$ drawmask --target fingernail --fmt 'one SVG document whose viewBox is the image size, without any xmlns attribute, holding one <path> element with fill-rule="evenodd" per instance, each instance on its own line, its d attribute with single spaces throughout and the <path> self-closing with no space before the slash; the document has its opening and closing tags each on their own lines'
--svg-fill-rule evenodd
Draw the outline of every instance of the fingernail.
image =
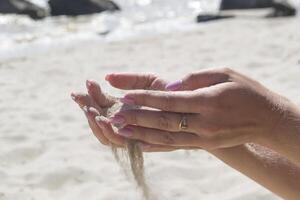
<svg viewBox="0 0 300 200">
<path fill-rule="evenodd" d="M 125 118 L 123 116 L 119 115 L 116 115 L 114 116 L 110 118 L 109 117 L 109 122 L 113 123 L 114 124 L 120 124 L 120 125 L 125 123 Z"/>
<path fill-rule="evenodd" d="M 122 98 L 121 97 L 120 101 L 125 104 L 134 105 L 135 103 L 133 99 L 129 97 L 126 97 L 126 96 Z"/>
<path fill-rule="evenodd" d="M 95 121 L 98 122 L 103 122 L 101 121 L 105 122 L 106 120 L 106 118 L 102 116 L 99 115 L 95 117 Z"/>
<path fill-rule="evenodd" d="M 172 83 L 167 84 L 165 88 L 167 90 L 172 91 L 176 90 L 180 88 L 182 84 L 182 80 L 177 80 L 179 81 L 176 81 Z"/>
<path fill-rule="evenodd" d="M 89 89 L 91 87 L 93 80 L 86 80 L 86 87 Z"/>
<path fill-rule="evenodd" d="M 105 80 L 108 81 L 109 81 L 109 79 L 111 75 L 112 74 L 108 74 L 105 76 Z"/>
<path fill-rule="evenodd" d="M 97 116 L 96 115 L 95 120 L 98 126 L 102 129 L 103 125 L 100 123 L 105 120 L 102 119 L 102 116 Z"/>
<path fill-rule="evenodd" d="M 95 120 L 97 124 L 101 127 L 103 127 L 103 124 L 101 123 L 106 123 L 107 122 L 107 118 L 106 118 L 103 116 L 99 115 L 95 117 Z"/>
<path fill-rule="evenodd" d="M 89 107 L 88 110 L 89 113 L 93 113 L 99 115 L 100 115 L 99 111 L 95 108 L 93 107 Z"/>
<path fill-rule="evenodd" d="M 130 128 L 126 127 L 126 128 L 119 129 L 117 133 L 120 135 L 121 135 L 125 137 L 129 137 L 133 135 L 133 130 Z"/>
<path fill-rule="evenodd" d="M 88 107 L 87 106 L 83 106 L 82 108 L 85 113 L 88 113 Z"/>
<path fill-rule="evenodd" d="M 71 93 L 71 97 L 75 102 L 76 100 L 76 95 L 73 93 Z"/>
</svg>

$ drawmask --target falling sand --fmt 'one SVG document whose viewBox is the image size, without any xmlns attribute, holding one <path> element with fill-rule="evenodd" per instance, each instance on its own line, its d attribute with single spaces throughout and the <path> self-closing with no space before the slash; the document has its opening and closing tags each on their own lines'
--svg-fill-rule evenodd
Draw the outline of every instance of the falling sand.
<svg viewBox="0 0 300 200">
<path fill-rule="evenodd" d="M 143 152 L 140 147 L 139 142 L 136 140 L 131 139 L 127 139 L 125 148 L 118 148 L 114 146 L 112 146 L 112 151 L 114 155 L 115 158 L 122 168 L 127 176 L 131 176 L 132 175 L 137 184 L 137 185 L 141 190 L 143 194 L 144 199 L 147 200 L 151 200 L 155 199 L 153 195 L 150 195 L 149 188 L 147 184 L 146 185 L 144 170 L 144 163 Z M 114 105 L 107 110 L 107 117 L 111 117 L 112 116 L 116 113 L 123 110 L 135 109 L 140 108 L 140 107 L 129 105 L 124 104 L 119 101 L 117 101 Z M 115 125 L 114 129 L 116 129 L 121 128 L 121 127 Z M 131 175 L 130 173 L 131 170 Z"/>
</svg>

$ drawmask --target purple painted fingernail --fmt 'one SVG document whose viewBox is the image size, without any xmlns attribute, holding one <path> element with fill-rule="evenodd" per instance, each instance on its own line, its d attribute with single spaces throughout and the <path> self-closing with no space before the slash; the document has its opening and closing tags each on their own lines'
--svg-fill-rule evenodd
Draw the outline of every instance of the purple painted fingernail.
<svg viewBox="0 0 300 200">
<path fill-rule="evenodd" d="M 120 135 L 121 135 L 125 137 L 129 137 L 133 135 L 133 130 L 130 128 L 126 127 L 126 128 L 119 129 L 117 133 Z"/>
<path fill-rule="evenodd" d="M 126 96 L 122 98 L 121 97 L 120 101 L 125 104 L 134 105 L 135 103 L 133 99 L 129 97 L 126 97 Z"/>
<path fill-rule="evenodd" d="M 109 117 L 109 122 L 113 123 L 114 124 L 124 124 L 125 122 L 125 118 L 123 116 L 119 115 L 116 115 L 114 116 L 110 118 Z"/>
<path fill-rule="evenodd" d="M 182 80 L 177 80 L 179 81 L 176 81 L 172 83 L 170 83 L 166 85 L 165 89 L 170 91 L 174 91 L 180 88 L 182 84 Z"/>
</svg>

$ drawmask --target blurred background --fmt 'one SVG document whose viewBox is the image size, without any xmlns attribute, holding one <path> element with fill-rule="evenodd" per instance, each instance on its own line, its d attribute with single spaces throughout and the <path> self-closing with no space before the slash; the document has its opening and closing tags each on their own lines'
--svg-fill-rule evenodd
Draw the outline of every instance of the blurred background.
<svg viewBox="0 0 300 200">
<path fill-rule="evenodd" d="M 28 49 L 33 45 L 35 49 L 39 49 L 33 53 L 37 53 L 56 45 L 67 45 L 75 40 L 78 42 L 86 40 L 118 40 L 137 35 L 141 35 L 157 33 L 169 31 L 184 30 L 189 28 L 193 25 L 194 19 L 200 12 L 209 11 L 214 12 L 218 11 L 220 0 L 214 0 L 205 1 L 197 0 L 187 0 L 183 1 L 177 0 L 118 0 L 114 1 L 122 11 L 119 12 L 106 12 L 99 14 L 80 16 L 76 18 L 70 18 L 62 16 L 53 18 L 48 18 L 38 21 L 33 20 L 27 15 L 1 15 L 0 22 L 0 42 L 1 46 L 0 53 L 0 58 L 8 58 L 14 56 L 14 54 L 25 54 L 34 49 Z M 46 0 L 25 0 L 35 4 L 42 10 L 48 10 L 49 6 Z M 71 5 L 73 1 L 65 1 L 70 3 Z M 75 5 L 73 9 L 78 9 Z M 12 0 L 15 1 L 23 1 L 21 0 Z M 95 5 L 88 5 L 92 7 Z"/>
<path fill-rule="evenodd" d="M 298 0 L 277 2 L 259 9 L 243 9 L 231 10 L 229 6 L 244 7 L 231 1 L 225 4 L 219 0 L 115 0 L 114 2 L 98 0 L 27 0 L 0 0 L 0 60 L 0 200 L 79 200 L 83 199 L 96 200 L 142 200 L 141 194 L 132 180 L 126 178 L 115 161 L 109 148 L 102 146 L 92 135 L 82 111 L 74 104 L 70 97 L 70 92 L 85 91 L 85 80 L 91 78 L 99 81 L 104 91 L 112 95 L 121 96 L 125 93 L 111 87 L 104 80 L 105 74 L 115 72 L 151 72 L 171 81 L 179 79 L 190 72 L 213 67 L 230 67 L 256 79 L 271 89 L 284 95 L 300 106 L 300 89 L 299 85 L 300 67 L 300 20 L 296 14 L 299 4 Z M 167 153 L 145 154 L 146 176 L 152 189 L 157 195 L 159 200 L 193 200 L 197 199 L 252 200 L 256 199 L 271 200 L 279 198 L 268 191 L 207 153 L 200 151 L 179 151 Z"/>
</svg>

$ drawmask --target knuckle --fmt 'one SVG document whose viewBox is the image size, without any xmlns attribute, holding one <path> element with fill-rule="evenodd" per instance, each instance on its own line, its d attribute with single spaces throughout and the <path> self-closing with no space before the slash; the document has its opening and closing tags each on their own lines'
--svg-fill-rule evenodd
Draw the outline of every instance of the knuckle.
<svg viewBox="0 0 300 200">
<path fill-rule="evenodd" d="M 164 114 L 160 114 L 160 116 L 158 118 L 157 124 L 158 128 L 166 130 L 169 130 L 170 128 L 170 121 L 168 117 Z"/>
<path fill-rule="evenodd" d="M 146 86 L 147 86 L 146 89 L 151 89 L 153 85 L 154 84 L 156 79 L 157 79 L 157 75 L 153 74 L 149 73 L 151 74 L 147 74 L 146 77 L 146 83 L 147 81 Z"/>
<path fill-rule="evenodd" d="M 132 86 L 134 88 L 138 88 L 138 86 L 141 80 L 140 76 L 137 76 Z"/>
<path fill-rule="evenodd" d="M 146 141 L 148 137 L 147 135 L 149 134 L 145 134 L 145 131 L 137 130 L 135 130 L 133 135 L 130 137 L 133 139 L 141 140 L 142 141 Z"/>
<path fill-rule="evenodd" d="M 152 99 L 153 99 L 153 96 L 155 96 L 155 92 L 149 90 L 145 90 L 144 92 L 143 90 L 143 95 L 141 95 L 141 99 L 140 100 L 143 105 L 146 104 L 150 104 Z"/>
<path fill-rule="evenodd" d="M 139 96 L 138 94 L 138 99 L 136 100 L 138 100 L 140 104 L 144 104 L 147 103 L 148 95 L 149 97 L 148 91 L 145 91 L 144 94 L 142 92 Z"/>
<path fill-rule="evenodd" d="M 135 128 L 134 133 L 130 138 L 132 139 L 139 140 L 145 142 L 151 142 L 152 140 L 151 134 L 149 134 L 148 130 L 145 128 Z"/>
<path fill-rule="evenodd" d="M 164 133 L 162 136 L 162 142 L 165 144 L 170 145 L 175 144 L 175 142 L 174 133 L 171 133 L 167 132 L 169 133 Z"/>
<path fill-rule="evenodd" d="M 134 124 L 138 124 L 138 112 L 137 112 L 134 110 L 128 110 L 128 111 L 123 113 L 123 115 L 125 118 L 127 123 Z"/>
<path fill-rule="evenodd" d="M 163 107 L 166 108 L 164 109 L 168 111 L 173 109 L 174 107 L 174 101 L 172 97 L 168 94 L 164 97 L 163 103 Z"/>
</svg>

